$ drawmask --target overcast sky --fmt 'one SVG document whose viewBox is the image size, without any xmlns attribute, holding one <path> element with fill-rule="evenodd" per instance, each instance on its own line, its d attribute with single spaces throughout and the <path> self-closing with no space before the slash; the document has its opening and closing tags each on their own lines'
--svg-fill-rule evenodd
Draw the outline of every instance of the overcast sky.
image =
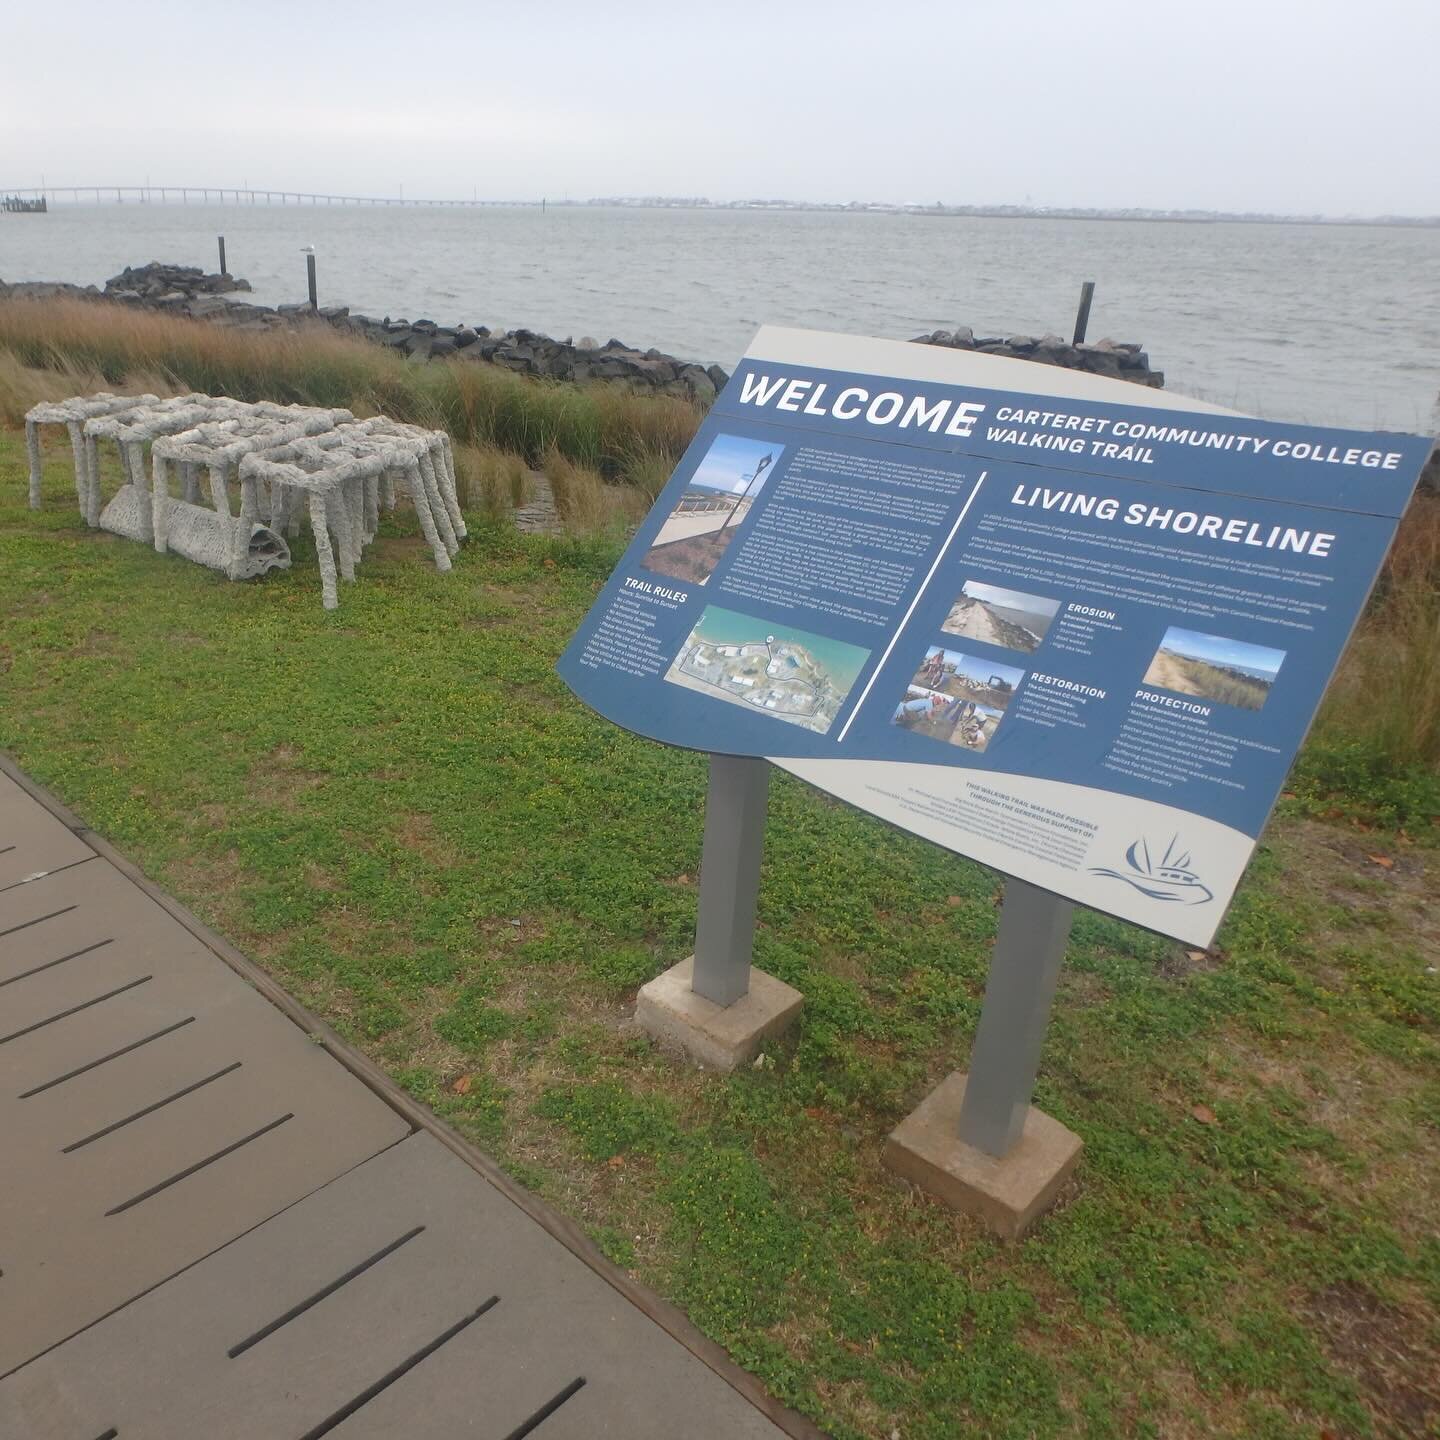
<svg viewBox="0 0 1440 1440">
<path fill-rule="evenodd" d="M 0 186 L 124 183 L 235 185 L 435 198 L 512 198 L 652 194 L 905 202 L 1016 203 L 1348 213 L 1440 213 L 1440 163 L 1433 66 L 1440 49 L 1440 0 L 1154 0 L 1146 5 L 1074 0 L 733 0 L 729 3 L 569 0 L 535 3 L 247 0 L 223 5 L 16 0 L 4 20 L 7 61 L 0 93 Z"/>
</svg>

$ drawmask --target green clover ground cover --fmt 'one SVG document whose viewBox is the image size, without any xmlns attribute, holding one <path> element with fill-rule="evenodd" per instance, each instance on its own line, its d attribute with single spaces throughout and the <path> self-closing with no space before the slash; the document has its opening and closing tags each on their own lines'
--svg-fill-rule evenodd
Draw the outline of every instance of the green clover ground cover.
<svg viewBox="0 0 1440 1440">
<path fill-rule="evenodd" d="M 778 1394 L 839 1436 L 1419 1436 L 1440 1434 L 1440 1201 L 1440 1016 L 1432 827 L 1400 834 L 1315 818 L 1306 771 L 1258 857 L 1215 952 L 1202 955 L 1085 911 L 1078 916 L 1036 1101 L 1085 1138 L 1084 1164 L 1057 1212 L 1010 1249 L 888 1177 L 877 1162 L 884 1134 L 968 1052 L 995 926 L 998 878 L 774 775 L 757 961 L 806 993 L 800 1028 L 756 1069 L 722 1080 L 658 1053 L 628 1023 L 636 987 L 685 954 L 694 924 L 705 761 L 633 738 L 586 712 L 553 676 L 553 661 L 617 556 L 613 542 L 531 540 L 483 523 L 451 576 L 438 576 L 401 516 L 327 616 L 303 545 L 295 571 L 249 587 L 77 525 L 66 461 L 48 468 L 44 512 L 24 509 L 23 444 L 0 434 L 0 747 L 526 1184 L 583 1221 L 612 1256 L 677 1303 Z"/>
</svg>

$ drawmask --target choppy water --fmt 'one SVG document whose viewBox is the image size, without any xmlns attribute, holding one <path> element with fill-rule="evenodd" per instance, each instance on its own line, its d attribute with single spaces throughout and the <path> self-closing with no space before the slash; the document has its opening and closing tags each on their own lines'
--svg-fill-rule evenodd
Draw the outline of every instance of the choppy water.
<svg viewBox="0 0 1440 1440">
<path fill-rule="evenodd" d="M 731 367 L 761 322 L 902 337 L 965 323 L 982 333 L 1070 333 L 1081 280 L 1098 282 L 1089 336 L 1143 341 L 1170 388 L 1283 420 L 1433 430 L 1440 382 L 1440 229 L 935 218 L 910 215 L 582 208 L 468 209 L 108 205 L 58 208 L 43 216 L 0 214 L 0 278 L 100 282 L 126 265 L 154 259 L 216 267 L 216 234 L 225 233 L 230 270 L 250 279 L 265 304 L 305 298 L 304 244 L 316 245 L 321 303 L 342 303 L 370 314 L 538 329 L 559 336 L 609 337 Z"/>
</svg>

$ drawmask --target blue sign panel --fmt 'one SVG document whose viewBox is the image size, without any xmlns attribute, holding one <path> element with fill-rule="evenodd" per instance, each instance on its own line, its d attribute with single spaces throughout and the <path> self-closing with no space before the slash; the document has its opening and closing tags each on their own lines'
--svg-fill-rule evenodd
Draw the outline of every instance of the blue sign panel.
<svg viewBox="0 0 1440 1440">
<path fill-rule="evenodd" d="M 1174 397 L 1009 361 L 807 332 L 762 330 L 558 665 L 569 687 L 608 719 L 656 740 L 706 751 L 763 757 L 894 823 L 1051 890 L 1197 944 L 1211 940 L 1378 570 L 1432 442 L 1424 439 L 1277 425 L 1210 409 L 1172 409 Z"/>
</svg>

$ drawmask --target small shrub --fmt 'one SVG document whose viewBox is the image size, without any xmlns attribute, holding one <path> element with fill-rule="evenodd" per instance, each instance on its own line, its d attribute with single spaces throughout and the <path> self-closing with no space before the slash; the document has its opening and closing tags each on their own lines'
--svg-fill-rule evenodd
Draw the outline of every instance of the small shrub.
<svg viewBox="0 0 1440 1440">
<path fill-rule="evenodd" d="M 1323 814 L 1335 809 L 1392 827 L 1428 827 L 1440 822 L 1440 772 L 1423 762 L 1399 760 L 1376 733 L 1348 736 L 1333 722 L 1308 743 L 1291 773 L 1288 786 L 1308 812 Z"/>
<path fill-rule="evenodd" d="M 1440 496 L 1417 496 L 1403 519 L 1372 600 L 1347 651 L 1320 718 L 1317 734 L 1331 747 L 1355 741 L 1369 754 L 1383 756 L 1386 769 L 1440 766 Z"/>
</svg>

